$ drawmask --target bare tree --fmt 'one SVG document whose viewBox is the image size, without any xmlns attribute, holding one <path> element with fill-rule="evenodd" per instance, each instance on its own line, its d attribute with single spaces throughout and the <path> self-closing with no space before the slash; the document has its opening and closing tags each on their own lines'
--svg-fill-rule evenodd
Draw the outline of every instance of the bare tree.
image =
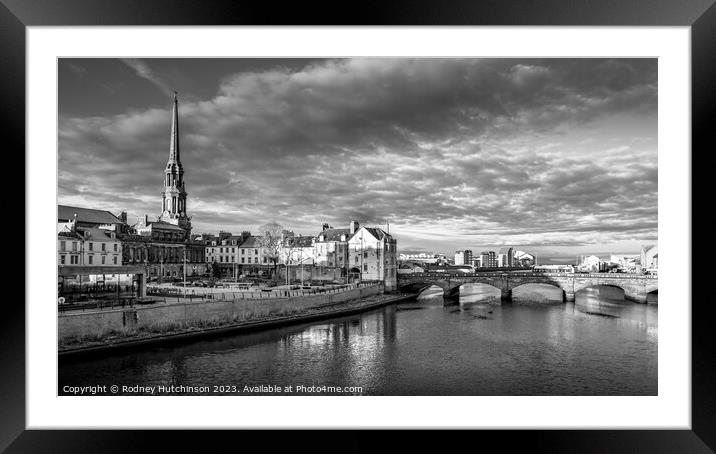
<svg viewBox="0 0 716 454">
<path fill-rule="evenodd" d="M 260 227 L 258 240 L 259 244 L 270 261 L 274 266 L 274 277 L 277 276 L 278 266 L 281 250 L 283 246 L 284 230 L 282 226 L 275 222 L 271 222 Z"/>
</svg>

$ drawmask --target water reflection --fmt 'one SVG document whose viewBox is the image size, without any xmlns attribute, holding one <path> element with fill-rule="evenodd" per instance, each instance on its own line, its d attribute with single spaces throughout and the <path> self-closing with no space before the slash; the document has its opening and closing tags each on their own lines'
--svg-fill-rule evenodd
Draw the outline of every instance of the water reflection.
<svg viewBox="0 0 716 454">
<path fill-rule="evenodd" d="M 550 303 L 563 303 L 563 290 L 560 288 L 549 284 L 533 283 L 518 286 L 512 290 L 512 302 L 518 304 L 523 303 L 530 304 L 539 303 L 543 304 Z"/>
<path fill-rule="evenodd" d="M 255 386 L 263 384 L 290 385 L 363 386 L 363 394 L 374 395 L 655 395 L 657 391 L 657 306 L 634 304 L 597 288 L 578 293 L 575 304 L 493 304 L 480 300 L 450 307 L 435 303 L 436 295 L 358 315 L 246 335 L 236 335 L 74 363 L 63 362 L 60 367 L 59 385 L 108 384 L 164 384 L 185 385 L 230 384 Z M 467 296 L 484 295 L 473 290 Z"/>
</svg>

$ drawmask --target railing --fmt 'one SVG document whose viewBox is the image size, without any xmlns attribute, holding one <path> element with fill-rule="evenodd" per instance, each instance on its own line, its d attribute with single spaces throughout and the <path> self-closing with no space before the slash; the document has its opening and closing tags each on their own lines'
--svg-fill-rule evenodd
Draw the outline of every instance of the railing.
<svg viewBox="0 0 716 454">
<path fill-rule="evenodd" d="M 213 287 L 210 291 L 203 291 L 205 288 L 192 289 L 187 287 L 185 295 L 183 288 L 169 288 L 147 287 L 147 296 L 154 296 L 162 298 L 166 302 L 170 302 L 175 298 L 179 303 L 182 299 L 197 300 L 226 300 L 249 299 L 275 299 L 307 296 L 321 294 L 333 294 L 342 293 L 351 290 L 361 288 L 372 287 L 383 283 L 380 281 L 365 281 L 360 283 L 335 285 L 328 287 L 315 287 L 303 288 L 299 285 L 293 285 L 288 289 L 265 288 L 249 291 L 231 291 L 221 292 L 215 291 Z M 198 294 L 195 290 L 199 290 Z"/>
<path fill-rule="evenodd" d="M 58 304 L 58 312 L 63 313 L 73 311 L 98 310 L 108 310 L 129 307 L 134 307 L 137 302 L 136 298 L 124 298 L 122 299 L 98 300 L 82 302 L 75 302 Z"/>
</svg>

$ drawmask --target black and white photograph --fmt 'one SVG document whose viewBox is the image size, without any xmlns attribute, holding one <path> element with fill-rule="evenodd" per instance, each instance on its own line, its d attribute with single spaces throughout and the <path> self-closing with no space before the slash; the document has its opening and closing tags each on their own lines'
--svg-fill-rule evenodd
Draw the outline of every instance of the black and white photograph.
<svg viewBox="0 0 716 454">
<path fill-rule="evenodd" d="M 57 203 L 57 306 L 58 396 L 157 396 L 166 395 L 257 396 L 658 396 L 658 62 L 656 58 L 417 58 L 358 57 L 352 58 L 58 58 Z"/>
</svg>

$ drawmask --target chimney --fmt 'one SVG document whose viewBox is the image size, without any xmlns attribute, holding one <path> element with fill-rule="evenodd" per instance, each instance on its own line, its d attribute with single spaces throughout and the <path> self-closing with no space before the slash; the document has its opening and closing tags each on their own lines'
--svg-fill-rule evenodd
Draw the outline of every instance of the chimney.
<svg viewBox="0 0 716 454">
<path fill-rule="evenodd" d="M 124 224 L 128 223 L 127 222 L 127 215 L 126 211 L 122 211 L 119 216 L 120 221 Z"/>
<path fill-rule="evenodd" d="M 77 218 L 78 216 L 76 212 L 75 214 L 74 212 L 73 217 L 71 224 L 71 231 L 76 232 L 77 222 Z"/>
<path fill-rule="evenodd" d="M 350 233 L 351 235 L 355 233 L 359 228 L 359 223 L 356 221 L 351 221 L 350 224 Z"/>
<path fill-rule="evenodd" d="M 323 223 L 322 227 L 322 231 L 324 231 L 330 228 L 329 224 L 327 223 Z"/>
</svg>

